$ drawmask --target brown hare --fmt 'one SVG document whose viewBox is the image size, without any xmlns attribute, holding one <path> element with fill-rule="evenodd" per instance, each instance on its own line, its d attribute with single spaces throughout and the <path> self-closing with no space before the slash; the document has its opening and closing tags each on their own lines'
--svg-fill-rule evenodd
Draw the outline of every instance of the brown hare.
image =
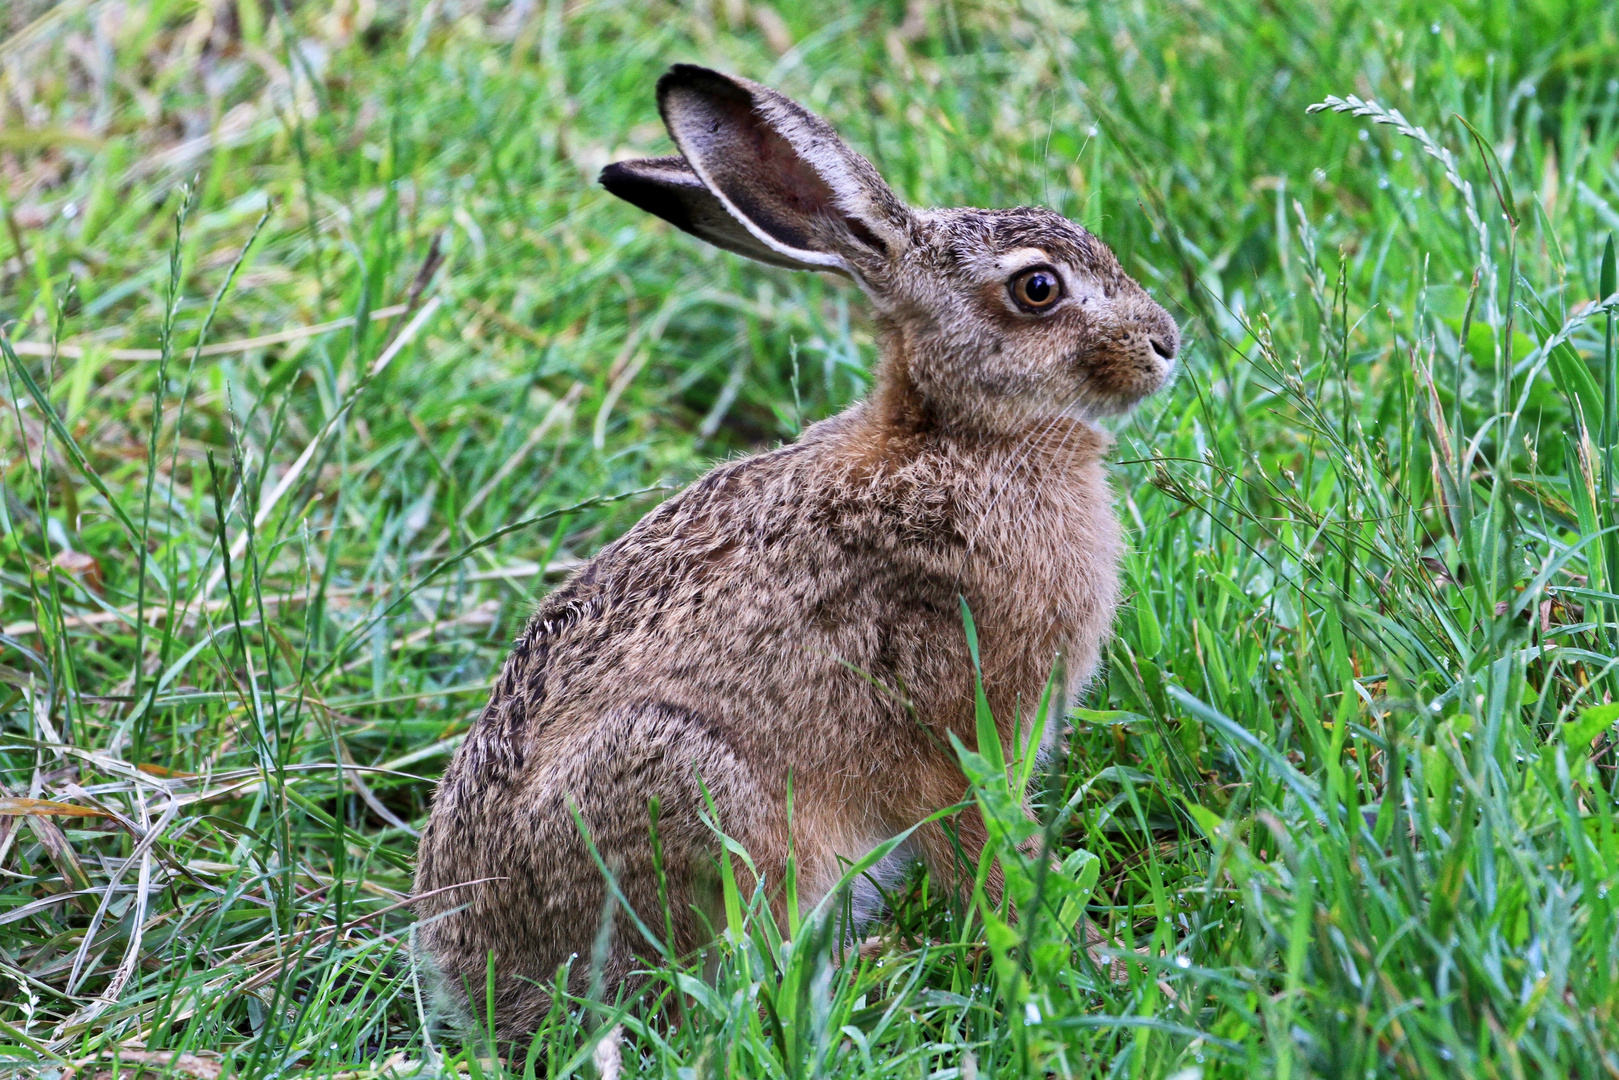
<svg viewBox="0 0 1619 1080">
<path fill-rule="evenodd" d="M 872 299 L 881 350 L 873 394 L 779 449 L 720 465 L 605 548 L 545 601 L 515 644 L 484 710 L 443 776 L 419 853 L 419 943 L 454 997 L 482 1012 L 487 964 L 494 955 L 497 1029 L 508 1039 L 534 1028 L 559 968 L 575 957 L 568 986 L 583 991 L 604 908 L 605 881 L 580 835 L 574 808 L 630 904 L 649 928 L 665 929 L 649 836 L 649 802 L 655 798 L 676 950 L 696 950 L 723 920 L 707 798 L 717 807 L 720 827 L 749 850 L 779 915 L 790 821 L 802 904 L 814 904 L 840 879 L 841 865 L 963 797 L 967 783 L 949 747 L 949 732 L 975 746 L 973 679 L 960 604 L 963 596 L 977 622 L 985 687 L 1004 742 L 1040 698 L 1059 653 L 1075 685 L 1094 671 L 1116 607 L 1121 540 L 1102 459 L 1110 440 L 1091 421 L 1124 412 L 1167 381 L 1180 342 L 1176 325 L 1093 235 L 1048 209 L 911 209 L 819 117 L 767 87 L 699 67 L 676 65 L 657 84 L 658 109 L 681 155 L 609 165 L 600 179 L 610 192 L 720 247 L 778 266 L 846 274 Z M 654 952 L 621 912 L 600 974 L 611 994 Z M 900 853 L 950 878 L 960 856 L 937 823 L 915 832 Z M 958 818 L 958 841 L 971 859 L 983 842 L 982 823 L 969 812 Z"/>
</svg>

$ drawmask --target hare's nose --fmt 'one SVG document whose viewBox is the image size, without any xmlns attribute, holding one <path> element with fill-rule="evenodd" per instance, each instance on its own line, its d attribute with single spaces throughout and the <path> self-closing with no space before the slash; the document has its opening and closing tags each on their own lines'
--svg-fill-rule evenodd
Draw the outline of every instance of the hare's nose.
<svg viewBox="0 0 1619 1080">
<path fill-rule="evenodd" d="M 1154 336 L 1149 339 L 1153 351 L 1164 360 L 1172 360 L 1176 354 L 1174 344 L 1159 337 Z"/>
</svg>

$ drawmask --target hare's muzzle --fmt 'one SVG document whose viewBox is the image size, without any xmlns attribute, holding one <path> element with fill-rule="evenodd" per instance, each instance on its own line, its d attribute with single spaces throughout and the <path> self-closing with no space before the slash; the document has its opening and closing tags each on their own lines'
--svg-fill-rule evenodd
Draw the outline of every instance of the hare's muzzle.
<svg viewBox="0 0 1619 1080">
<path fill-rule="evenodd" d="M 1143 296 L 1143 301 L 1135 315 L 1136 324 L 1134 337 L 1138 339 L 1142 353 L 1150 353 L 1150 363 L 1158 372 L 1160 387 L 1172 372 L 1180 344 L 1179 329 L 1170 315 L 1161 306 Z"/>
<path fill-rule="evenodd" d="M 1107 411 L 1126 411 L 1142 399 L 1162 388 L 1173 374 L 1180 343 L 1179 329 L 1166 311 L 1143 294 L 1137 301 L 1116 312 L 1112 326 L 1101 330 L 1092 348 L 1079 360 L 1084 376 L 1098 396 L 1110 399 L 1112 405 Z"/>
</svg>

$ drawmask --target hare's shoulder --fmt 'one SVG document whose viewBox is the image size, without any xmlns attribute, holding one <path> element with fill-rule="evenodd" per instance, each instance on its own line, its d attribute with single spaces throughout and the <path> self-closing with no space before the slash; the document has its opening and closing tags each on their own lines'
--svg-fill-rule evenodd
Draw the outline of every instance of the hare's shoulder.
<svg viewBox="0 0 1619 1080">
<path fill-rule="evenodd" d="M 646 515 L 626 533 L 602 549 L 544 601 L 529 622 L 514 651 L 514 657 L 569 635 L 570 631 L 648 596 L 668 594 L 673 586 L 712 571 L 723 561 L 718 557 L 762 534 L 793 528 L 804 516 L 799 512 L 804 501 L 826 496 L 818 482 L 817 445 L 802 442 L 720 464 Z"/>
</svg>

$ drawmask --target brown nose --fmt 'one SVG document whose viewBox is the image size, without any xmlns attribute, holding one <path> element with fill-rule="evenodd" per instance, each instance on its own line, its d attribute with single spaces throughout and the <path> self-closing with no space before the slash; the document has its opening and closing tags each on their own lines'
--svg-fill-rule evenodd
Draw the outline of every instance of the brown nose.
<svg viewBox="0 0 1619 1080">
<path fill-rule="evenodd" d="M 1175 345 L 1162 338 L 1154 336 L 1149 339 L 1153 351 L 1163 359 L 1167 361 L 1173 359 L 1176 352 Z"/>
</svg>

